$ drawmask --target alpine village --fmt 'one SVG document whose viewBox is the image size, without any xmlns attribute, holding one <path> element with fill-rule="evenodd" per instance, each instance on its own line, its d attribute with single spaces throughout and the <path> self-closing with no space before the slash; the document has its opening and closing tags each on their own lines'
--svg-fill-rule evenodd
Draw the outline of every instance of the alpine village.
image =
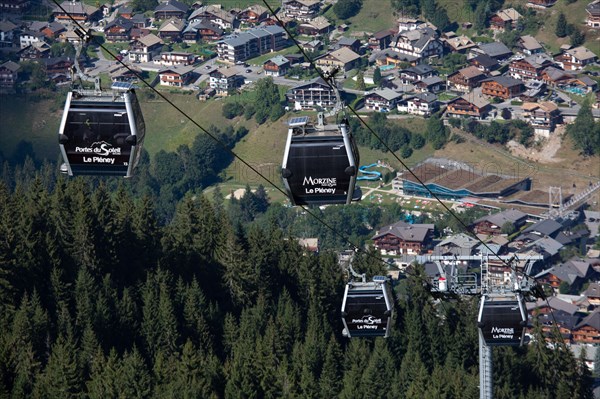
<svg viewBox="0 0 600 399">
<path fill-rule="evenodd" d="M 538 399 L 600 398 L 600 0 L 109 0 L 0 0 L 0 398 L 275 398 Z M 359 195 L 351 203 L 300 205 L 290 195 L 285 159 L 293 156 L 293 129 L 323 128 L 324 123 L 348 127 L 356 155 L 353 173 Z M 80 112 L 99 112 L 100 102 L 87 109 L 77 93 L 131 93 L 140 111 L 107 111 L 102 115 L 136 117 L 137 131 L 126 179 L 96 172 L 78 178 L 67 148 L 67 129 Z M 522 333 L 512 344 L 493 344 L 483 333 L 488 305 L 501 305 L 512 299 Z M 348 317 L 357 286 L 381 290 L 371 298 L 388 306 L 377 321 Z M 317 156 L 303 160 L 316 171 L 336 167 Z M 360 335 L 382 319 L 387 322 L 385 332 Z"/>
</svg>

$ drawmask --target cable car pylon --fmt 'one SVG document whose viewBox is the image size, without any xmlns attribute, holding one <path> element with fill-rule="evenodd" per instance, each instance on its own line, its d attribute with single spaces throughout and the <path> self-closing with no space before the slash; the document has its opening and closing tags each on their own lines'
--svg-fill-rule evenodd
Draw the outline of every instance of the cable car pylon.
<svg viewBox="0 0 600 399">
<path fill-rule="evenodd" d="M 432 281 L 431 288 L 432 293 L 444 295 L 479 295 L 480 299 L 477 323 L 478 325 L 480 393 L 480 399 L 493 399 L 493 365 L 492 346 L 521 346 L 524 342 L 524 336 L 527 324 L 527 314 L 524 303 L 524 297 L 530 294 L 535 296 L 537 287 L 528 276 L 534 261 L 543 260 L 543 256 L 525 256 L 518 259 L 514 256 L 493 256 L 511 266 L 508 279 L 503 277 L 499 278 L 491 273 L 489 269 L 489 255 L 481 256 L 431 256 L 427 258 L 435 262 L 438 267 L 439 273 Z M 458 274 L 456 264 L 460 260 L 480 260 L 481 264 L 479 284 L 476 273 Z M 516 270 L 515 261 L 525 261 L 525 268 L 524 278 L 518 278 Z M 449 264 L 444 267 L 443 262 Z"/>
</svg>

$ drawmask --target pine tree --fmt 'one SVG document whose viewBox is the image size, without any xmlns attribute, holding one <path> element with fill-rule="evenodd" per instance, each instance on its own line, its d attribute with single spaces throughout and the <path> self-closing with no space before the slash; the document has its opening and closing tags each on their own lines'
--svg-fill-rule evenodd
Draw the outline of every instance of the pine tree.
<svg viewBox="0 0 600 399">
<path fill-rule="evenodd" d="M 364 79 L 364 73 L 361 71 L 359 71 L 356 77 L 356 89 L 360 91 L 365 91 L 366 89 L 366 85 Z"/>
<path fill-rule="evenodd" d="M 380 86 L 381 84 L 382 77 L 380 68 L 378 67 L 377 66 L 374 70 L 373 79 L 375 85 Z"/>
<path fill-rule="evenodd" d="M 95 353 L 91 363 L 91 371 L 89 379 L 86 382 L 87 394 L 90 399 L 96 399 L 113 398 L 118 397 L 117 385 L 119 361 L 117 356 L 117 352 L 112 348 L 107 359 L 100 349 Z"/>
<path fill-rule="evenodd" d="M 571 45 L 574 47 L 581 46 L 585 41 L 585 37 L 580 30 L 575 28 L 571 34 L 570 33 Z"/>
<path fill-rule="evenodd" d="M 145 398 L 149 397 L 152 391 L 152 384 L 151 377 L 143 358 L 134 346 L 133 351 L 125 353 L 121 362 L 116 379 L 116 385 L 118 397 L 129 398 Z"/>
<path fill-rule="evenodd" d="M 48 363 L 43 373 L 36 382 L 33 397 L 65 398 L 67 399 L 80 397 L 83 386 L 83 381 L 77 358 L 77 351 L 72 337 L 65 337 L 61 335 L 52 346 Z"/>
<path fill-rule="evenodd" d="M 556 36 L 560 38 L 567 36 L 567 21 L 565 15 L 561 12 L 558 16 L 555 32 Z"/>
<path fill-rule="evenodd" d="M 319 381 L 320 396 L 331 398 L 337 397 L 341 390 L 342 386 L 342 367 L 341 363 L 342 357 L 342 353 L 339 345 L 332 334 L 327 347 L 327 348 Z"/>
</svg>

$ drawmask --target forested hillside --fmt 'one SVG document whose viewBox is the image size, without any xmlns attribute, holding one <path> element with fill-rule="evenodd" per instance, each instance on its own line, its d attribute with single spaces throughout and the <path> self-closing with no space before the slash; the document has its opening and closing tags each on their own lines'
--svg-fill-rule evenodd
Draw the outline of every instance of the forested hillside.
<svg viewBox="0 0 600 399">
<path fill-rule="evenodd" d="M 368 398 L 479 398 L 477 356 L 476 301 L 448 302 L 434 305 L 418 269 L 398 285 L 393 335 L 387 339 L 346 341 L 341 335 L 340 306 L 345 281 L 334 254 L 324 250 L 318 255 L 306 254 L 280 225 L 281 213 L 266 213 L 250 222 L 229 219 L 230 205 L 218 199 L 188 195 L 176 203 L 176 211 L 170 222 L 159 222 L 151 195 L 133 194 L 128 180 L 113 189 L 103 182 L 90 185 L 90 180 L 57 178 L 48 167 L 43 173 L 5 166 L 0 191 L 0 398 L 246 398 L 257 397 Z M 589 378 L 578 360 L 559 346 L 553 351 L 540 341 L 525 348 L 494 350 L 496 398 L 584 398 L 589 396 Z M 356 263 L 357 269 L 372 275 L 382 272 L 380 264 L 365 256 Z M 261 206 L 256 197 L 248 207 Z"/>
</svg>

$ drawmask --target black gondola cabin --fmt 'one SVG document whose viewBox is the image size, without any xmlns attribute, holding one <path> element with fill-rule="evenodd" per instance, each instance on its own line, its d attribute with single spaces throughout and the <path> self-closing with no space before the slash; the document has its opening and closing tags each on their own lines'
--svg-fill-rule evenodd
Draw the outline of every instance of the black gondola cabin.
<svg viewBox="0 0 600 399">
<path fill-rule="evenodd" d="M 520 346 L 523 342 L 527 317 L 524 307 L 522 298 L 520 295 L 509 297 L 492 297 L 484 295 L 481 300 L 478 319 L 478 326 L 487 346 Z"/>
<path fill-rule="evenodd" d="M 130 84 L 122 84 L 117 87 L 113 86 L 113 91 L 109 93 L 77 90 L 68 93 L 59 131 L 59 143 L 64 162 L 60 171 L 71 176 L 84 175 L 122 176 L 127 177 L 131 176 L 140 156 L 145 132 L 145 125 L 140 106 L 134 91 Z"/>
<path fill-rule="evenodd" d="M 293 205 L 309 205 L 348 204 L 354 199 L 360 199 L 355 187 L 359 157 L 357 149 L 349 132 L 346 120 L 338 125 L 331 125 L 325 124 L 324 117 L 320 113 L 318 125 L 310 125 L 308 116 L 293 118 L 288 122 L 288 134 L 282 166 L 282 175 L 287 192 Z"/>
<path fill-rule="evenodd" d="M 386 278 L 382 276 L 376 276 L 372 282 L 351 282 L 347 284 L 341 309 L 344 328 L 343 335 L 350 337 L 387 337 L 389 334 L 393 310 L 393 304 L 390 290 Z"/>
</svg>

